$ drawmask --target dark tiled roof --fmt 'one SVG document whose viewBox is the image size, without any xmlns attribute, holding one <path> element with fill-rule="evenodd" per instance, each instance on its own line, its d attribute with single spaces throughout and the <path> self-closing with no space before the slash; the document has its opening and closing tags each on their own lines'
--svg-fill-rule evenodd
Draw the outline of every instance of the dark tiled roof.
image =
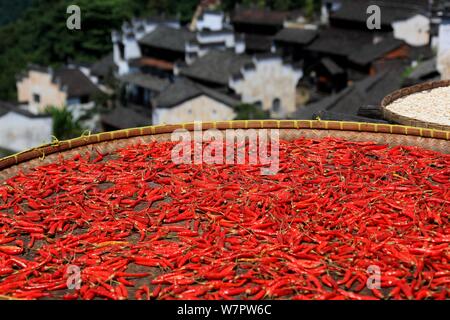
<svg viewBox="0 0 450 320">
<path fill-rule="evenodd" d="M 362 85 L 367 84 L 361 88 L 366 94 L 364 105 L 374 105 L 379 106 L 381 102 L 385 96 L 402 87 L 403 74 L 407 66 L 404 64 L 392 64 L 389 68 L 382 72 L 378 75 L 374 77 L 373 81 L 368 83 L 361 80 Z"/>
<path fill-rule="evenodd" d="M 16 74 L 16 79 L 17 81 L 21 81 L 29 76 L 29 71 L 34 71 L 44 73 L 50 73 L 52 72 L 52 68 L 34 64 L 28 64 L 26 69 L 21 71 L 20 73 Z"/>
<path fill-rule="evenodd" d="M 354 51 L 354 53 L 349 56 L 349 60 L 357 64 L 361 65 L 365 65 L 370 63 L 397 49 L 403 45 L 405 45 L 403 41 L 391 38 L 380 41 L 380 42 L 376 44 L 369 44 L 362 47 L 358 50 Z"/>
<path fill-rule="evenodd" d="M 437 67 L 436 62 L 437 64 L 436 57 L 433 58 L 425 61 L 424 61 L 418 64 L 418 65 L 411 73 L 408 78 L 412 79 L 416 79 L 418 80 L 434 74 L 438 73 Z"/>
<path fill-rule="evenodd" d="M 117 69 L 117 67 L 114 62 L 113 57 L 113 53 L 110 53 L 96 62 L 90 67 L 91 73 L 95 76 L 105 77 L 110 75 L 111 73 Z"/>
<path fill-rule="evenodd" d="M 180 20 L 175 17 L 173 17 L 165 15 L 158 15 L 160 16 L 156 16 L 148 17 L 146 20 L 145 18 L 146 22 L 151 23 L 178 23 L 179 21 Z"/>
<path fill-rule="evenodd" d="M 229 28 L 225 28 L 221 30 L 203 30 L 198 32 L 197 34 L 201 36 L 205 36 L 222 35 L 228 35 L 233 33 L 234 32 L 233 29 Z"/>
<path fill-rule="evenodd" d="M 318 38 L 313 41 L 307 48 L 308 50 L 322 53 L 345 56 L 349 56 L 362 47 L 373 43 L 373 34 L 369 32 L 337 28 L 330 28 L 320 31 Z"/>
<path fill-rule="evenodd" d="M 153 31 L 143 37 L 139 41 L 141 44 L 170 50 L 180 52 L 185 52 L 185 46 L 188 41 L 195 40 L 195 34 L 186 29 L 177 29 L 165 26 L 159 26 Z"/>
<path fill-rule="evenodd" d="M 119 78 L 119 80 L 126 83 L 130 83 L 148 89 L 159 92 L 166 88 L 170 84 L 169 80 L 148 74 L 140 73 L 130 73 Z"/>
<path fill-rule="evenodd" d="M 427 45 L 423 46 L 416 47 L 412 46 L 409 46 L 409 51 L 410 59 L 413 60 L 427 60 L 433 58 L 435 55 L 431 46 Z"/>
<path fill-rule="evenodd" d="M 331 22 L 335 19 L 347 21 L 352 21 L 360 23 L 366 23 L 368 15 L 367 12 L 367 8 L 371 5 L 378 5 L 381 10 L 381 23 L 385 26 L 390 26 L 392 22 L 407 19 L 419 13 L 424 13 L 427 7 L 427 0 L 403 0 L 405 1 L 397 0 L 344 0 L 341 7 L 335 12 L 331 14 L 330 18 Z"/>
<path fill-rule="evenodd" d="M 329 58 L 326 57 L 320 60 L 321 64 L 331 73 L 329 74 L 335 75 L 340 74 L 344 72 L 344 70 L 340 67 L 332 60 Z"/>
<path fill-rule="evenodd" d="M 50 115 L 46 114 L 34 114 L 25 110 L 19 108 L 15 103 L 3 101 L 0 101 L 0 117 L 10 112 L 13 112 L 24 116 L 30 118 L 42 118 L 51 117 Z"/>
<path fill-rule="evenodd" d="M 0 101 L 0 117 L 10 112 L 9 103 L 7 102 Z"/>
<path fill-rule="evenodd" d="M 247 55 L 238 55 L 230 51 L 210 51 L 210 52 L 194 61 L 194 63 L 180 70 L 181 74 L 193 79 L 196 79 L 210 82 L 225 86 L 228 86 L 229 80 L 232 75 L 238 74 L 243 66 L 252 61 L 251 57 Z"/>
<path fill-rule="evenodd" d="M 167 71 L 173 71 L 174 64 L 168 61 L 151 57 L 140 57 L 142 58 L 138 58 L 129 60 L 129 65 L 133 67 L 150 67 L 159 69 Z"/>
<path fill-rule="evenodd" d="M 118 129 L 122 129 L 138 127 L 147 126 L 152 124 L 152 120 L 151 109 L 142 107 L 135 106 L 131 107 L 117 106 L 114 109 L 107 113 L 101 114 L 101 121 L 105 124 Z"/>
<path fill-rule="evenodd" d="M 318 31 L 314 30 L 308 30 L 296 28 L 285 28 L 276 34 L 274 40 L 289 43 L 304 45 L 311 43 L 318 35 Z"/>
<path fill-rule="evenodd" d="M 279 11 L 271 11 L 266 9 L 250 8 L 248 9 L 239 9 L 234 12 L 231 17 L 232 24 L 233 23 L 258 24 L 263 25 L 278 25 L 282 26 L 284 22 L 289 16 L 289 12 Z"/>
<path fill-rule="evenodd" d="M 205 95 L 213 99 L 223 103 L 229 106 L 234 106 L 240 102 L 236 99 L 218 91 L 202 86 L 187 79 L 183 78 L 178 78 L 175 82 L 168 87 L 155 98 L 154 102 L 155 108 L 170 108 L 178 105 L 184 102 L 199 96 Z"/>
<path fill-rule="evenodd" d="M 67 65 L 72 67 L 79 68 L 86 68 L 90 69 L 92 67 L 93 63 L 84 61 L 78 61 L 70 59 L 68 59 L 68 61 Z"/>
<path fill-rule="evenodd" d="M 270 51 L 272 45 L 273 37 L 260 35 L 250 34 L 246 34 L 244 38 L 245 42 L 246 50 L 260 52 L 265 52 Z"/>
<path fill-rule="evenodd" d="M 382 72 L 375 76 L 369 77 L 357 82 L 338 93 L 327 97 L 317 102 L 308 105 L 298 110 L 293 116 L 295 119 L 313 119 L 315 115 L 319 114 L 321 111 L 325 111 L 340 114 L 345 114 L 351 116 L 357 116 L 360 108 L 367 105 L 380 105 L 382 99 L 388 94 L 400 88 L 402 84 L 402 78 L 403 66 L 397 68 Z"/>
<path fill-rule="evenodd" d="M 67 91 L 68 97 L 79 97 L 88 95 L 89 96 L 100 92 L 99 88 L 87 77 L 84 73 L 77 69 L 65 67 L 55 70 L 53 77 L 54 81 L 60 83 Z"/>
</svg>

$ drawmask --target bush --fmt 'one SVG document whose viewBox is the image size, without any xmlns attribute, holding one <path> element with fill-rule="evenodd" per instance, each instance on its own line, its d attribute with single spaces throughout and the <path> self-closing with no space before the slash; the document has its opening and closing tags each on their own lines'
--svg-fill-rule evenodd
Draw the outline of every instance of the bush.
<svg viewBox="0 0 450 320">
<path fill-rule="evenodd" d="M 252 104 L 240 104 L 234 107 L 236 114 L 235 120 L 250 120 L 269 119 L 271 114 L 267 111 L 262 110 L 261 108 L 256 105 Z"/>
<path fill-rule="evenodd" d="M 70 111 L 68 111 L 66 107 L 59 108 L 52 106 L 47 108 L 46 112 L 52 115 L 53 123 L 53 129 L 52 127 L 53 135 L 59 140 L 65 140 L 74 138 L 79 136 L 83 133 L 83 129 L 79 122 L 74 120 L 72 115 Z"/>
</svg>

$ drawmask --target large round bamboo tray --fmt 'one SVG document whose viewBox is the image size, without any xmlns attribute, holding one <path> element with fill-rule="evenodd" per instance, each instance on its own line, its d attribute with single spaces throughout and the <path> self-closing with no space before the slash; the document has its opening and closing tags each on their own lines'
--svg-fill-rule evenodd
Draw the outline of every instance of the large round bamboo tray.
<svg viewBox="0 0 450 320">
<path fill-rule="evenodd" d="M 437 130 L 428 128 L 419 128 L 396 125 L 365 123 L 344 122 L 311 120 L 287 120 L 283 121 L 269 120 L 259 121 L 231 121 L 202 123 L 202 130 L 214 128 L 220 130 L 275 129 L 279 130 L 280 139 L 291 140 L 301 137 L 314 138 L 332 137 L 341 138 L 353 141 L 373 141 L 380 144 L 387 144 L 391 146 L 401 145 L 416 146 L 450 154 L 450 131 Z M 0 160 L 0 183 L 16 175 L 21 171 L 25 172 L 39 166 L 59 161 L 60 157 L 69 158 L 79 153 L 111 152 L 123 147 L 141 142 L 160 141 L 166 141 L 170 140 L 172 132 L 177 129 L 185 129 L 193 132 L 195 127 L 194 123 L 153 126 L 137 128 L 84 136 L 66 141 L 58 141 L 16 154 Z M 0 296 L 0 300 L 12 298 L 10 297 Z"/>
<path fill-rule="evenodd" d="M 450 153 L 450 131 L 385 124 L 346 122 L 311 120 L 251 120 L 247 121 L 236 121 L 208 122 L 202 124 L 202 130 L 214 128 L 219 130 L 256 129 L 279 129 L 280 139 L 291 140 L 304 136 L 310 138 L 335 137 L 356 141 L 373 141 L 381 144 L 418 146 L 445 153 Z M 100 151 L 112 151 L 138 142 L 161 141 L 170 141 L 171 133 L 177 129 L 194 130 L 194 123 L 184 123 L 186 124 L 163 125 L 129 129 L 90 135 L 85 135 L 68 141 L 59 141 L 32 149 L 4 158 L 0 160 L 0 182 L 5 180 L 15 175 L 21 170 L 25 171 L 34 167 L 54 162 L 61 156 L 70 157 L 79 152 L 94 151 L 94 147 Z"/>
<path fill-rule="evenodd" d="M 407 126 L 430 128 L 441 130 L 450 130 L 450 126 L 429 122 L 419 120 L 399 114 L 387 109 L 387 106 L 396 100 L 418 92 L 428 91 L 435 88 L 444 87 L 450 86 L 450 80 L 444 80 L 440 81 L 434 81 L 423 83 L 395 91 L 384 98 L 381 103 L 381 108 L 384 119 Z"/>
</svg>

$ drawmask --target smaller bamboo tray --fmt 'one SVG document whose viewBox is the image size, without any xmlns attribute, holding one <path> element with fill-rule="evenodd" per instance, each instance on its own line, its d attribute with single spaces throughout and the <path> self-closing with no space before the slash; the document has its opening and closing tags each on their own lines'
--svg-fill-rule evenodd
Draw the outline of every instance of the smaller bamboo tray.
<svg viewBox="0 0 450 320">
<path fill-rule="evenodd" d="M 426 91 L 437 88 L 450 86 L 450 80 L 444 80 L 440 81 L 435 81 L 427 82 L 416 85 L 398 90 L 388 95 L 382 100 L 381 105 L 381 110 L 384 118 L 390 121 L 407 126 L 415 127 L 430 128 L 439 130 L 450 131 L 450 126 L 429 122 L 419 120 L 409 117 L 398 114 L 387 109 L 387 106 L 396 100 L 418 92 Z"/>
</svg>

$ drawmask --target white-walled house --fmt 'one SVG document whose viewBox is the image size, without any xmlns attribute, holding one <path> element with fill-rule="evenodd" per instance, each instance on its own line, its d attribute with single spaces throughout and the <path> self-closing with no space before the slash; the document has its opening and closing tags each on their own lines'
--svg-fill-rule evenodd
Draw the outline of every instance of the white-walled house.
<svg viewBox="0 0 450 320">
<path fill-rule="evenodd" d="M 223 29 L 224 27 L 225 16 L 224 12 L 220 11 L 205 10 L 202 13 L 195 23 L 195 29 L 198 31 L 202 31 L 206 30 L 213 31 L 218 31 Z"/>
<path fill-rule="evenodd" d="M 66 106 L 75 109 L 85 109 L 92 105 L 93 96 L 101 92 L 95 83 L 84 73 L 76 67 L 72 66 L 64 67 L 55 70 L 51 68 L 47 68 L 36 66 L 29 66 L 27 70 L 18 76 L 16 84 L 17 88 L 18 102 L 29 112 L 35 114 L 43 113 L 48 106 L 62 107 Z"/>
<path fill-rule="evenodd" d="M 222 29 L 224 30 L 212 31 L 206 30 L 197 32 L 195 38 L 187 43 L 186 48 L 186 56 L 185 61 L 189 64 L 193 63 L 198 58 L 203 56 L 212 50 L 231 50 L 238 54 L 244 53 L 246 47 L 245 44 L 245 38 L 242 36 L 236 35 L 232 29 Z"/>
<path fill-rule="evenodd" d="M 329 23 L 332 27 L 352 29 L 360 31 L 385 32 L 389 32 L 393 31 L 394 37 L 399 40 L 404 40 L 408 45 L 417 47 L 428 45 L 430 41 L 430 32 L 431 20 L 429 16 L 429 2 L 425 0 L 335 0 L 322 0 L 322 22 Z M 368 18 L 374 15 L 367 12 L 370 5 L 375 5 L 380 9 L 379 26 L 372 30 L 368 30 Z"/>
<path fill-rule="evenodd" d="M 260 103 L 263 110 L 270 111 L 271 116 L 275 118 L 283 118 L 296 111 L 296 87 L 303 74 L 301 70 L 293 68 L 293 65 L 285 64 L 280 56 L 268 54 L 263 56 L 255 56 L 251 65 L 244 66 L 239 74 L 230 79 L 229 85 L 235 92 L 241 96 L 241 100 L 246 103 Z"/>
<path fill-rule="evenodd" d="M 204 10 L 195 23 L 195 40 L 188 43 L 187 48 L 186 62 L 191 63 L 198 57 L 205 55 L 209 51 L 218 49 L 222 50 L 227 49 L 233 50 L 237 53 L 240 54 L 245 51 L 245 40 L 243 36 L 235 34 L 232 26 L 227 20 L 224 11 Z"/>
<path fill-rule="evenodd" d="M 134 19 L 130 22 L 125 22 L 120 31 L 113 31 L 112 35 L 114 64 L 118 66 L 118 75 L 121 76 L 134 71 L 134 66 L 145 67 L 152 69 L 158 73 L 160 68 L 163 72 L 171 71 L 173 63 L 183 61 L 191 64 L 197 57 L 202 56 L 211 50 L 218 50 L 231 49 L 238 53 L 245 52 L 244 38 L 235 34 L 232 28 L 226 21 L 224 12 L 218 11 L 204 11 L 195 24 L 195 29 L 191 31 L 185 27 L 181 27 L 179 22 L 175 20 L 153 19 Z"/>
<path fill-rule="evenodd" d="M 239 104 L 239 100 L 217 91 L 203 86 L 183 78 L 178 78 L 174 83 L 169 86 L 154 99 L 153 104 L 152 120 L 153 124 L 176 123 L 199 121 L 221 121 L 232 120 L 236 117 L 233 107 Z"/>
<path fill-rule="evenodd" d="M 418 14 L 405 20 L 397 21 L 392 23 L 393 33 L 395 38 L 400 40 L 404 40 L 408 44 L 412 46 L 421 46 L 428 45 L 430 41 L 430 18 L 420 14 Z"/>
<path fill-rule="evenodd" d="M 53 118 L 48 115 L 36 115 L 29 112 L 25 111 L 10 103 L 0 101 L 0 149 L 5 149 L 12 152 L 18 152 L 38 146 L 51 141 Z"/>
<path fill-rule="evenodd" d="M 172 19 L 157 18 L 139 19 L 135 18 L 130 22 L 124 22 L 120 31 L 113 30 L 111 35 L 113 46 L 113 60 L 118 69 L 118 75 L 123 75 L 129 73 L 130 71 L 129 61 L 135 59 L 142 58 L 142 53 L 140 47 L 139 42 L 143 37 L 151 33 L 161 26 L 167 27 L 175 29 L 180 29 L 180 25 L 179 21 Z"/>
<path fill-rule="evenodd" d="M 219 88 L 232 90 L 241 97 L 241 102 L 255 104 L 261 106 L 262 110 L 270 111 L 271 116 L 275 118 L 282 118 L 291 113 L 296 111 L 296 88 L 299 81 L 303 74 L 302 70 L 296 68 L 289 64 L 285 64 L 280 56 L 273 54 L 258 55 L 254 56 L 242 55 L 238 55 L 230 51 L 212 51 L 187 66 L 180 66 L 178 72 L 192 80 L 212 88 Z"/>
</svg>

